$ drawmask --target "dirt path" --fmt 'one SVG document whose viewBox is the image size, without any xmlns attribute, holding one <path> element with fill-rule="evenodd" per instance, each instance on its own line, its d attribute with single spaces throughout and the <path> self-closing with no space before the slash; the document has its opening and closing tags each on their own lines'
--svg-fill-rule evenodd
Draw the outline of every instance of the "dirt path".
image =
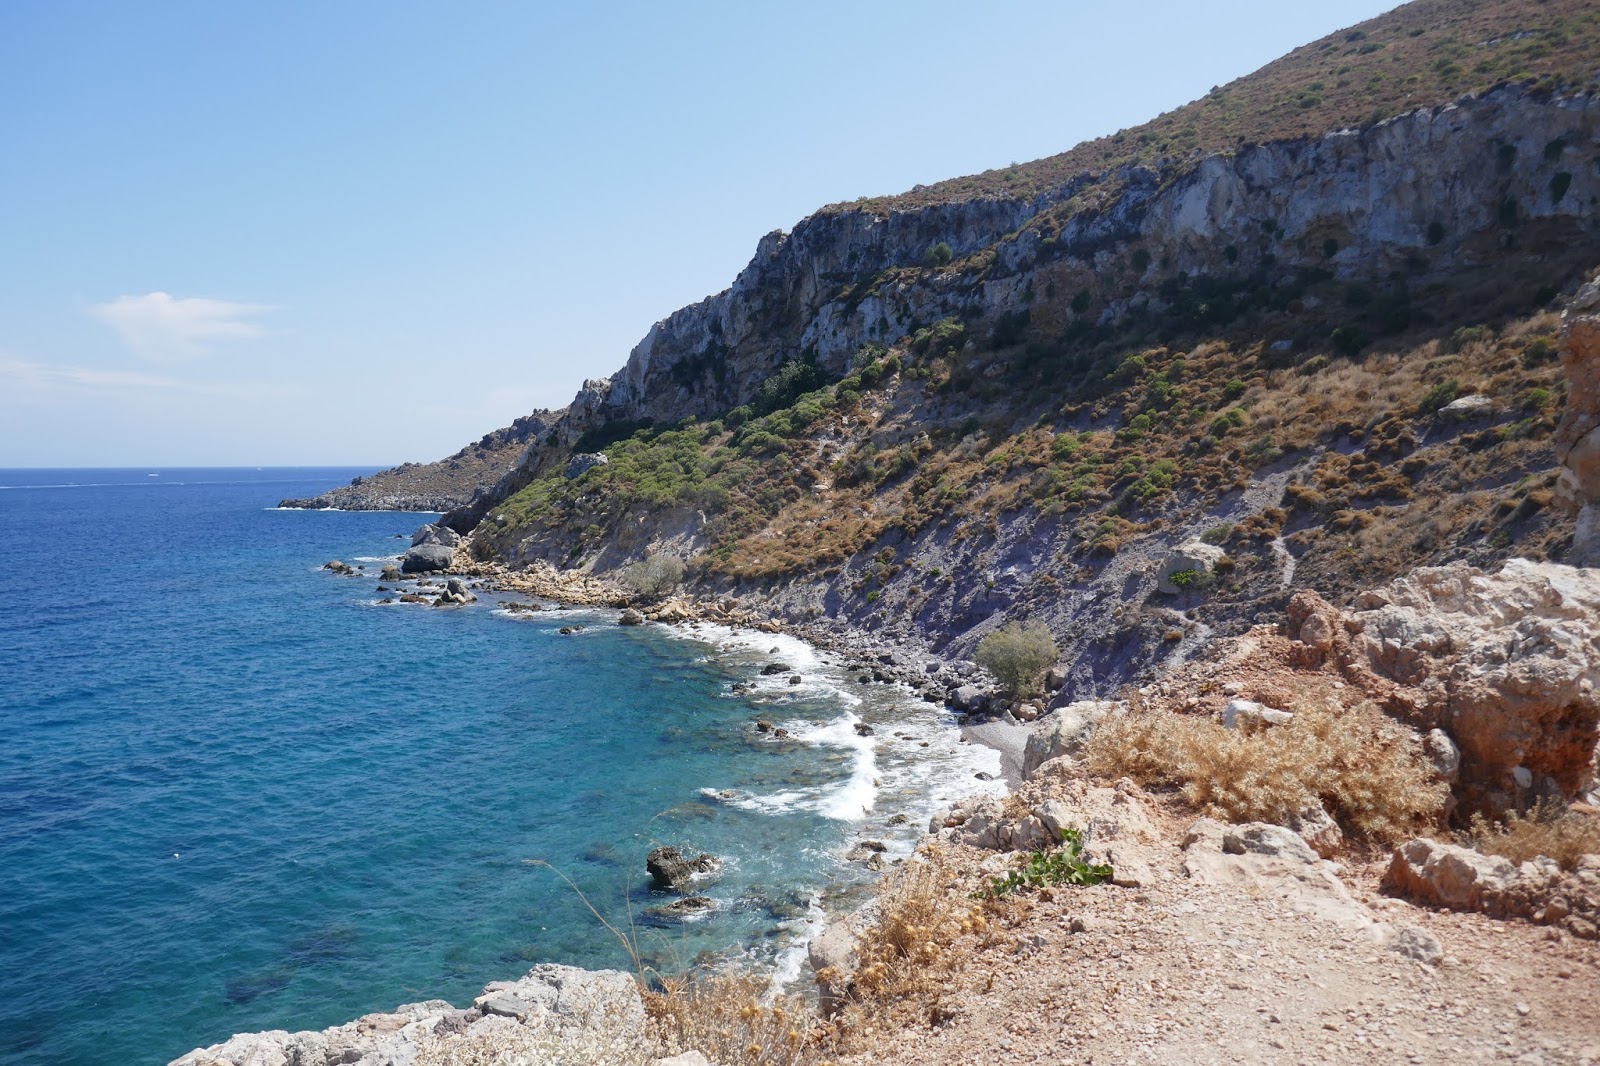
<svg viewBox="0 0 1600 1066">
<path fill-rule="evenodd" d="M 1183 851 L 1172 844 L 1156 848 L 1154 882 L 1142 888 L 1054 889 L 991 946 L 977 951 L 954 980 L 940 1007 L 952 1017 L 942 1026 L 894 1033 L 870 1053 L 848 1060 L 861 1066 L 962 1066 L 983 1061 L 1073 1063 L 1425 1063 L 1448 1062 L 1591 1063 L 1600 1059 L 1600 946 L 1524 923 L 1429 911 L 1376 894 L 1381 865 L 1346 874 L 1352 893 L 1386 924 L 1419 927 L 1436 936 L 1446 955 L 1438 966 L 1427 966 L 1374 942 L 1369 932 L 1297 909 L 1295 900 L 1251 896 L 1245 886 L 1199 884 L 1182 874 Z"/>
</svg>

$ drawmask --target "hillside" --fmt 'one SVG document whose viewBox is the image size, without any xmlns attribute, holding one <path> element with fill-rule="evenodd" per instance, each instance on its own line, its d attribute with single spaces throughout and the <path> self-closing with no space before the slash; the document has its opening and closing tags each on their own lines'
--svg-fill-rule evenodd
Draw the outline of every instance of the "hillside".
<svg viewBox="0 0 1600 1066">
<path fill-rule="evenodd" d="M 467 506 L 477 494 L 497 484 L 518 466 L 526 456 L 528 441 L 547 432 L 553 420 L 550 412 L 540 411 L 516 420 L 511 426 L 496 430 L 442 460 L 426 464 L 408 463 L 363 477 L 313 498 L 282 500 L 279 505 L 286 508 L 444 512 Z"/>
<path fill-rule="evenodd" d="M 609 573 L 654 552 L 683 556 L 693 592 L 734 596 L 793 621 L 863 628 L 961 656 L 1009 616 L 1043 619 L 1071 646 L 1072 692 L 1099 693 L 1183 659 L 1309 585 L 1335 598 L 1425 563 L 1562 557 L 1573 531 L 1570 509 L 1553 506 L 1559 472 L 1552 437 L 1566 387 L 1555 361 L 1555 310 L 1598 260 L 1600 105 L 1587 88 L 1600 63 L 1600 17 L 1580 2 L 1417 1 L 1293 53 L 1143 127 L 1020 167 L 822 211 L 765 239 L 731 288 L 659 321 L 611 379 L 587 382 L 570 407 L 549 417 L 517 463 L 480 474 L 482 491 L 447 517 L 481 560 Z M 1163 567 L 1191 540 L 1209 547 L 1205 586 L 1159 593 Z"/>
<path fill-rule="evenodd" d="M 989 197 L 1032 198 L 1084 172 L 1106 174 L 1131 165 L 1180 170 L 1207 154 L 1232 151 L 1243 145 L 1312 137 L 1331 129 L 1366 127 L 1396 115 L 1508 83 L 1530 83 L 1542 92 L 1586 90 L 1595 86 L 1600 48 L 1600 12 L 1583 0 L 1420 0 L 1310 43 L 1252 73 L 1138 127 L 1085 143 L 1045 159 L 936 183 L 900 195 L 868 198 L 824 209 L 884 212 Z"/>
</svg>

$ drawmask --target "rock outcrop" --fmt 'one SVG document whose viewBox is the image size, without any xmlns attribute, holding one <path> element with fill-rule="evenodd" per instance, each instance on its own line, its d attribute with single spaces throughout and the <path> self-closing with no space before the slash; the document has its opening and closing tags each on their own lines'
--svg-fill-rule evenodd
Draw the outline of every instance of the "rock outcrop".
<svg viewBox="0 0 1600 1066">
<path fill-rule="evenodd" d="M 401 570 L 407 574 L 426 573 L 448 570 L 452 564 L 454 553 L 452 549 L 437 543 L 427 543 L 412 548 L 406 552 L 402 559 Z"/>
<path fill-rule="evenodd" d="M 464 1055 L 489 1043 L 505 1051 L 521 1050 L 544 1054 L 529 1061 L 572 1061 L 573 1052 L 593 1050 L 598 1057 L 588 1061 L 637 1062 L 646 1039 L 644 1006 L 633 978 L 619 971 L 589 971 L 567 966 L 540 965 L 518 981 L 488 984 L 470 1009 L 457 1009 L 440 999 L 402 1006 L 391 1012 L 368 1015 L 350 1023 L 320 1031 L 295 1032 L 273 1031 L 235 1035 L 226 1042 L 189 1052 L 170 1066 L 410 1066 L 424 1050 L 436 1053 L 433 1061 L 469 1061 L 449 1056 L 449 1044 L 459 1044 Z"/>
<path fill-rule="evenodd" d="M 1468 848 L 1426 839 L 1414 839 L 1396 849 L 1384 879 L 1385 889 L 1425 903 L 1453 910 L 1482 912 L 1501 917 L 1523 917 L 1539 923 L 1559 925 L 1577 937 L 1593 940 L 1600 936 L 1600 855 L 1584 855 L 1570 872 L 1543 856 L 1519 864 Z"/>
<path fill-rule="evenodd" d="M 1582 288 L 1563 314 L 1560 355 L 1568 383 L 1567 405 L 1556 432 L 1557 459 L 1563 464 L 1558 487 L 1561 495 L 1577 512 L 1573 542 L 1567 558 L 1576 567 L 1600 567 L 1600 276 Z"/>
<path fill-rule="evenodd" d="M 1339 612 L 1314 593 L 1299 593 L 1290 603 L 1289 628 L 1314 660 L 1332 656 L 1359 685 L 1431 738 L 1437 761 L 1450 764 L 1463 811 L 1502 812 L 1514 803 L 1549 794 L 1571 799 L 1590 785 L 1600 719 L 1600 571 L 1513 559 L 1492 575 L 1465 564 L 1421 569 L 1382 588 L 1360 594 L 1352 611 Z"/>
<path fill-rule="evenodd" d="M 1126 707 L 1116 701 L 1077 701 L 1052 712 L 1035 727 L 1026 739 L 1022 763 L 1023 778 L 1032 778 L 1043 764 L 1054 759 L 1079 755 L 1091 736 L 1095 724 L 1102 715 Z"/>
<path fill-rule="evenodd" d="M 584 383 L 558 433 L 570 445 L 584 430 L 611 421 L 713 416 L 748 400 L 778 365 L 808 353 L 831 372 L 848 373 L 856 350 L 870 339 L 896 336 L 952 313 L 969 320 L 991 318 L 1015 309 L 1048 284 L 1072 292 L 1145 247 L 1140 290 L 1051 324 L 1063 329 L 1085 315 L 1091 323 L 1160 310 L 1159 283 L 1167 277 L 1211 275 L 1252 254 L 1247 236 L 1269 218 L 1280 228 L 1272 249 L 1274 271 L 1315 268 L 1346 278 L 1384 278 L 1442 242 L 1457 263 L 1485 253 L 1468 238 L 1499 228 L 1507 201 L 1524 221 L 1593 218 L 1600 173 L 1544 155 L 1548 144 L 1589 144 L 1600 129 L 1600 101 L 1587 96 L 1552 98 L 1509 85 L 1441 107 L 1420 109 L 1360 130 L 1338 130 L 1320 137 L 1248 146 L 1171 173 L 1138 167 L 1118 173 L 1118 193 L 1108 204 L 1070 214 L 1057 233 L 1029 223 L 1054 206 L 1069 202 L 1103 176 L 1084 174 L 1030 199 L 986 198 L 878 213 L 851 207 L 814 213 L 788 233 L 769 233 L 729 289 L 658 321 L 612 378 Z M 872 280 L 886 270 L 922 266 L 935 243 L 946 244 L 957 259 L 992 249 L 996 266 L 977 283 L 959 272 L 936 273 L 917 283 L 876 286 Z M 1504 171 L 1493 163 L 1501 150 L 1544 163 Z M 1552 198 L 1549 182 L 1557 170 L 1569 177 L 1562 197 Z"/>
</svg>

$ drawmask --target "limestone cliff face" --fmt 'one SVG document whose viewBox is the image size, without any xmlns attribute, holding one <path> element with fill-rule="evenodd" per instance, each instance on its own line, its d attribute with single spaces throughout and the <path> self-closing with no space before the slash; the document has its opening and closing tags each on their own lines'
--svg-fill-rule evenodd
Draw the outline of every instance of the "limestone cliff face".
<svg viewBox="0 0 1600 1066">
<path fill-rule="evenodd" d="M 659 321 L 610 380 L 587 382 L 569 409 L 561 433 L 569 443 L 585 429 L 616 419 L 676 420 L 689 415 L 712 416 L 749 399 L 768 374 L 786 360 L 808 355 L 842 373 L 861 344 L 894 339 L 948 315 L 978 322 L 1030 306 L 1037 293 L 1095 291 L 1099 297 L 1083 310 L 1035 307 L 1038 327 L 1059 330 L 1082 318 L 1098 324 L 1162 308 L 1160 288 L 1167 279 L 1246 272 L 1282 275 L 1310 266 L 1347 279 L 1384 279 L 1399 271 L 1426 278 L 1505 255 L 1509 236 L 1530 222 L 1553 221 L 1573 239 L 1592 233 L 1600 200 L 1600 100 L 1587 96 L 1555 99 L 1508 87 L 1446 106 L 1412 112 L 1362 130 L 1340 130 L 1318 138 L 1265 144 L 1207 158 L 1185 170 L 1130 169 L 1114 175 L 1085 175 L 1033 199 L 989 199 L 881 214 L 849 209 L 812 215 L 788 234 L 769 233 L 731 288 Z M 955 257 L 950 269 L 882 273 L 926 264 L 931 247 L 946 243 Z"/>
</svg>

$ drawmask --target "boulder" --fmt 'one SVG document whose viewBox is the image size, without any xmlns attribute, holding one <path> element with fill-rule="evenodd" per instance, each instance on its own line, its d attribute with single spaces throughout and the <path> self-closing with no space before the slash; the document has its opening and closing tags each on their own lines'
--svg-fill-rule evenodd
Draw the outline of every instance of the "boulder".
<svg viewBox="0 0 1600 1066">
<path fill-rule="evenodd" d="M 618 624 L 624 626 L 635 626 L 642 625 L 645 620 L 643 615 L 638 611 L 632 608 L 628 608 L 622 612 L 618 620 Z"/>
<path fill-rule="evenodd" d="M 390 562 L 383 567 L 380 575 L 380 579 L 386 581 L 397 581 L 401 580 L 402 572 L 398 566 Z"/>
<path fill-rule="evenodd" d="M 1297 833 L 1322 859 L 1330 858 L 1339 852 L 1343 844 L 1343 834 L 1338 824 L 1320 804 L 1313 804 L 1304 810 L 1291 815 L 1285 821 L 1285 827 Z"/>
<path fill-rule="evenodd" d="M 682 892 L 694 880 L 716 873 L 721 867 L 721 861 L 708 853 L 692 858 L 685 856 L 676 847 L 664 846 L 652 850 L 647 857 L 646 866 L 657 888 Z"/>
<path fill-rule="evenodd" d="M 1498 899 L 1511 888 L 1519 876 L 1517 867 L 1504 858 L 1482 854 L 1472 849 L 1419 838 L 1397 847 L 1383 881 L 1384 887 L 1417 900 L 1456 910 L 1496 910 Z"/>
<path fill-rule="evenodd" d="M 1438 413 L 1442 418 L 1461 420 L 1466 420 L 1477 417 L 1488 417 L 1495 413 L 1495 405 L 1489 397 L 1479 394 L 1473 394 L 1460 397 L 1440 409 Z"/>
<path fill-rule="evenodd" d="M 453 559 L 453 549 L 439 543 L 428 543 L 410 549 L 402 559 L 401 568 L 404 573 L 423 573 L 449 570 Z"/>
<path fill-rule="evenodd" d="M 989 696 L 987 691 L 977 685 L 966 684 L 953 689 L 947 696 L 947 702 L 953 709 L 974 713 L 983 711 L 988 706 Z"/>
<path fill-rule="evenodd" d="M 696 895 L 684 897 L 667 904 L 646 908 L 644 913 L 648 916 L 660 919 L 680 921 L 714 908 L 715 904 L 713 900 L 705 896 Z"/>
<path fill-rule="evenodd" d="M 325 564 L 322 569 L 344 576 L 349 576 L 355 574 L 355 569 L 340 560 L 332 560 Z"/>
<path fill-rule="evenodd" d="M 1043 719 L 1028 736 L 1023 754 L 1022 771 L 1024 779 L 1029 778 L 1047 761 L 1064 756 L 1076 757 L 1089 740 L 1095 724 L 1102 715 L 1126 706 L 1112 701 L 1079 701 L 1056 710 Z"/>
<path fill-rule="evenodd" d="M 1231 699 L 1223 711 L 1223 726 L 1248 732 L 1271 726 L 1288 724 L 1295 717 L 1291 712 L 1275 709 L 1253 701 L 1241 699 Z"/>
<path fill-rule="evenodd" d="M 476 595 L 470 591 L 459 578 L 452 577 L 447 580 L 445 589 L 434 602 L 434 606 L 457 606 L 469 604 L 477 601 Z"/>
<path fill-rule="evenodd" d="M 1158 591 L 1168 595 L 1179 595 L 1205 583 L 1214 572 L 1216 566 L 1227 554 L 1219 547 L 1196 540 L 1190 540 L 1180 545 L 1170 553 L 1161 565 L 1158 575 Z M 1181 584 L 1173 581 L 1174 574 L 1193 573 L 1199 580 Z"/>
<path fill-rule="evenodd" d="M 1338 926 L 1373 943 L 1384 942 L 1392 932 L 1352 895 L 1335 873 L 1298 834 L 1284 827 L 1258 822 L 1229 827 L 1208 818 L 1201 818 L 1191 826 L 1184 840 L 1183 874 L 1198 883 L 1228 886 L 1245 898 L 1280 900 L 1294 910 Z"/>
<path fill-rule="evenodd" d="M 462 537 L 454 530 L 441 524 L 423 524 L 412 534 L 412 548 L 430 544 L 438 544 L 448 548 L 453 549 L 461 544 Z"/>
<path fill-rule="evenodd" d="M 850 980 L 856 965 L 856 933 L 852 926 L 844 922 L 831 922 L 808 943 L 808 960 L 815 974 L 819 992 L 819 1007 L 825 1016 L 833 1014 L 844 1005 Z"/>
<path fill-rule="evenodd" d="M 762 676 L 775 676 L 791 673 L 792 667 L 788 664 L 781 662 L 772 662 L 763 666 L 760 672 Z"/>
</svg>

